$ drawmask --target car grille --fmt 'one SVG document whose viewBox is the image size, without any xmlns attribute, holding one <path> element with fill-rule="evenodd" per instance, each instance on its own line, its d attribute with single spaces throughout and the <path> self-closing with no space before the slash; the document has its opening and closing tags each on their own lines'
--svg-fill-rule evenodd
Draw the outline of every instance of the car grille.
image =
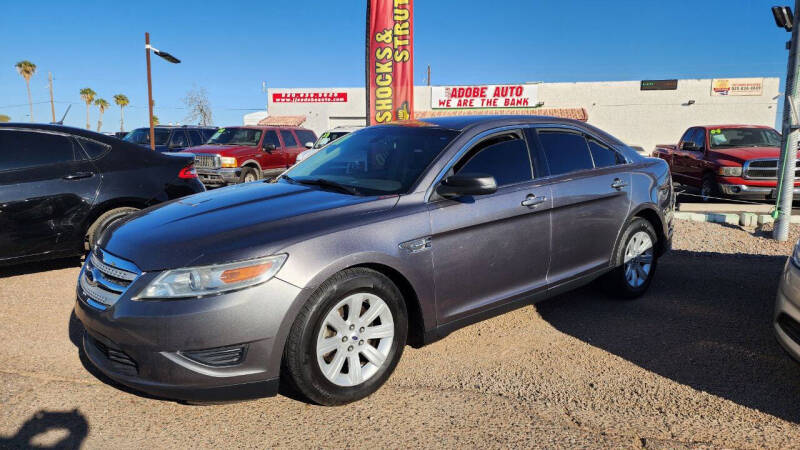
<svg viewBox="0 0 800 450">
<path fill-rule="evenodd" d="M 777 175 L 779 166 L 777 159 L 760 159 L 745 162 L 743 170 L 743 177 L 750 179 L 777 179 Z M 800 175 L 800 161 L 797 161 L 795 167 L 795 174 L 796 176 Z"/>
<path fill-rule="evenodd" d="M 219 155 L 195 154 L 195 168 L 204 168 L 215 169 L 221 167 L 220 159 Z"/>
<path fill-rule="evenodd" d="M 87 303 L 98 309 L 106 309 L 114 304 L 142 272 L 132 263 L 109 254 L 97 247 L 87 258 L 79 278 L 80 287 L 87 298 Z"/>
<path fill-rule="evenodd" d="M 799 323 L 785 313 L 781 313 L 778 317 L 777 322 L 783 332 L 793 340 L 800 345 L 800 323 Z"/>
<path fill-rule="evenodd" d="M 90 341 L 110 362 L 115 371 L 127 375 L 138 375 L 138 365 L 131 357 L 121 350 L 115 347 L 106 344 L 95 338 L 90 335 L 87 335 Z"/>
</svg>

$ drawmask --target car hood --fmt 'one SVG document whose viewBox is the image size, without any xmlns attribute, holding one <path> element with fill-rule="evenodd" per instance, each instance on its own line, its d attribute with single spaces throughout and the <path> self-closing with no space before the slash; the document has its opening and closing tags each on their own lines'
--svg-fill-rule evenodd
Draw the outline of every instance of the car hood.
<svg viewBox="0 0 800 450">
<path fill-rule="evenodd" d="M 185 149 L 182 151 L 188 153 L 211 154 L 226 154 L 235 153 L 243 151 L 251 152 L 255 151 L 256 147 L 239 145 L 202 145 Z"/>
<path fill-rule="evenodd" d="M 146 271 L 211 264 L 255 258 L 275 253 L 291 243 L 335 229 L 346 227 L 367 215 L 391 208 L 397 203 L 399 196 L 377 197 L 359 197 L 297 184 L 256 182 L 237 185 L 197 194 L 150 208 L 134 214 L 112 225 L 101 237 L 99 245 L 112 254 L 135 263 L 141 270 Z"/>
<path fill-rule="evenodd" d="M 756 159 L 778 159 L 780 156 L 780 147 L 738 147 L 736 148 L 730 148 L 714 149 L 709 151 L 709 156 L 720 159 L 725 159 L 737 162 L 742 164 L 746 161 Z"/>
</svg>

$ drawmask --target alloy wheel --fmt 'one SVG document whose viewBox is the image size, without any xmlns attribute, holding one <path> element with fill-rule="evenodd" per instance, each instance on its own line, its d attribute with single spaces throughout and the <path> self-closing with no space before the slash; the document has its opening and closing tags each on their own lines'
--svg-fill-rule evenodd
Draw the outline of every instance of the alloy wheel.
<svg viewBox="0 0 800 450">
<path fill-rule="evenodd" d="M 643 285 L 648 279 L 652 270 L 653 256 L 653 242 L 649 234 L 644 231 L 639 231 L 632 235 L 627 244 L 625 250 L 624 260 L 625 278 L 628 284 L 632 287 L 637 288 Z"/>
<path fill-rule="evenodd" d="M 362 292 L 349 295 L 337 303 L 326 315 L 318 334 L 316 349 L 317 362 L 322 373 L 330 381 L 339 386 L 349 387 L 361 384 L 376 374 L 386 362 L 393 343 L 395 330 L 392 313 L 386 302 L 376 295 Z"/>
</svg>

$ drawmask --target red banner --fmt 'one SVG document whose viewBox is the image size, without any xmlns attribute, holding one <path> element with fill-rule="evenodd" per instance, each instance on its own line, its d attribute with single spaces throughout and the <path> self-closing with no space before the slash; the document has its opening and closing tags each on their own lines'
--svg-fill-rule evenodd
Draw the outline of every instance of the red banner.
<svg viewBox="0 0 800 450">
<path fill-rule="evenodd" d="M 413 119 L 413 0 L 367 0 L 366 71 L 366 83 L 368 94 L 367 109 L 368 125 L 390 122 L 394 120 Z"/>
</svg>

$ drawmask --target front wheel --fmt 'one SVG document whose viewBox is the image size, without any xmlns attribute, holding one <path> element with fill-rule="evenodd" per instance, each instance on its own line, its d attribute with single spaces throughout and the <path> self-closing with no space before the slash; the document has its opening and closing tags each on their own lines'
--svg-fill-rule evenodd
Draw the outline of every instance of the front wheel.
<svg viewBox="0 0 800 450">
<path fill-rule="evenodd" d="M 339 405 L 359 400 L 373 393 L 388 379 L 401 357 L 407 336 L 407 312 L 401 293 L 391 280 L 378 272 L 364 268 L 354 268 L 340 272 L 320 286 L 300 312 L 293 325 L 285 345 L 282 374 L 300 393 L 313 402 L 323 405 Z"/>
<path fill-rule="evenodd" d="M 604 276 L 603 284 L 609 295 L 629 299 L 638 297 L 645 293 L 651 283 L 656 270 L 658 261 L 656 253 L 659 238 L 650 222 L 642 218 L 637 217 L 630 222 L 623 233 L 617 248 L 613 256 L 614 269 Z"/>
<path fill-rule="evenodd" d="M 709 173 L 703 177 L 700 191 L 700 195 L 703 202 L 710 202 L 721 196 L 721 193 L 716 178 L 713 174 Z"/>
<path fill-rule="evenodd" d="M 259 179 L 258 173 L 255 168 L 247 167 L 243 167 L 240 177 L 240 183 L 246 183 L 255 181 Z"/>
<path fill-rule="evenodd" d="M 111 224 L 140 209 L 132 207 L 121 207 L 109 210 L 99 216 L 89 227 L 85 236 L 84 245 L 86 251 L 88 251 L 95 247 L 96 244 L 103 231 L 105 231 Z"/>
</svg>

